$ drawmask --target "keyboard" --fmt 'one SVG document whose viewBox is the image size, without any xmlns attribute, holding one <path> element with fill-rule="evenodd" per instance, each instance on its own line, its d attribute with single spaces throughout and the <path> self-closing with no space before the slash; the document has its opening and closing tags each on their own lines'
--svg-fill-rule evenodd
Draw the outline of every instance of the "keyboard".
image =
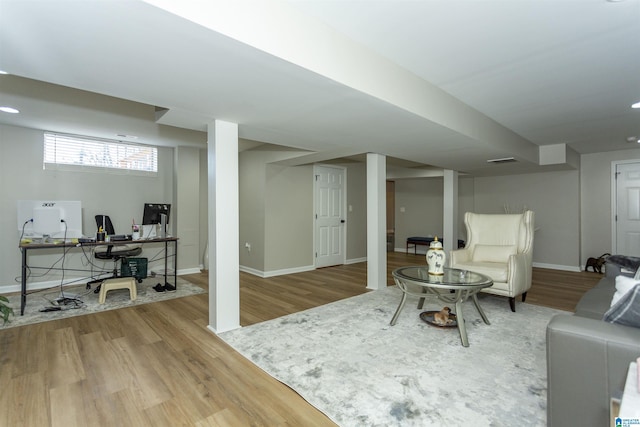
<svg viewBox="0 0 640 427">
<path fill-rule="evenodd" d="M 130 240 L 129 236 L 123 234 L 121 235 L 110 235 L 109 237 L 110 241 L 123 241 Z"/>
</svg>

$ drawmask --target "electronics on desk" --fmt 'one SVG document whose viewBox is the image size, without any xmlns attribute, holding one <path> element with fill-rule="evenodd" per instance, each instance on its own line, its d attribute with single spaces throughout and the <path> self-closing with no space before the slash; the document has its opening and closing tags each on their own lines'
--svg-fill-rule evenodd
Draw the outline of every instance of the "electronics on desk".
<svg viewBox="0 0 640 427">
<path fill-rule="evenodd" d="M 17 225 L 18 231 L 22 237 L 41 239 L 44 241 L 67 238 L 67 239 L 83 237 L 82 228 L 82 207 L 80 201 L 31 200 L 19 200 L 17 203 Z"/>
<path fill-rule="evenodd" d="M 164 238 L 168 236 L 168 228 L 171 205 L 164 203 L 145 203 L 144 208 L 142 226 L 142 239 L 149 239 L 161 237 Z"/>
</svg>

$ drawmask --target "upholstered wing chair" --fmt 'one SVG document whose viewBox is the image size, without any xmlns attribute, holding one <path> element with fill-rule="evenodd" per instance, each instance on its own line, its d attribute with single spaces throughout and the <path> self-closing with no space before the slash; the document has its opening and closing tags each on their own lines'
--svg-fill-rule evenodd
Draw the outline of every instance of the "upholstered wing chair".
<svg viewBox="0 0 640 427">
<path fill-rule="evenodd" d="M 474 271 L 491 277 L 494 283 L 492 287 L 486 288 L 483 292 L 508 297 L 511 310 L 515 313 L 515 297 L 521 294 L 523 303 L 532 283 L 532 257 L 534 233 L 534 212 L 526 211 L 521 214 L 478 214 L 469 212 L 465 213 L 465 222 L 467 233 L 467 243 L 464 249 L 455 250 L 450 253 L 450 267 L 455 268 Z"/>
</svg>

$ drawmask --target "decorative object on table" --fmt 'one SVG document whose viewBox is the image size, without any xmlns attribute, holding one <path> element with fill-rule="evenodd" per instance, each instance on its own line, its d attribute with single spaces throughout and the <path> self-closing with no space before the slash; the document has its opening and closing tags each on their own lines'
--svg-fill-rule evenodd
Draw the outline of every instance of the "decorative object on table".
<svg viewBox="0 0 640 427">
<path fill-rule="evenodd" d="M 139 240 L 140 238 L 140 225 L 134 223 L 132 226 L 132 240 Z"/>
<path fill-rule="evenodd" d="M 432 326 L 442 328 L 455 328 L 458 326 L 457 322 L 457 318 L 456 314 L 452 313 L 448 313 L 446 323 L 442 324 L 435 320 L 435 316 L 442 311 L 425 311 L 421 312 L 419 316 L 421 320 Z"/>
<path fill-rule="evenodd" d="M 427 263 L 429 267 L 427 272 L 431 275 L 444 275 L 444 267 L 446 259 L 446 255 L 441 243 L 436 235 L 433 241 L 432 241 L 428 250 L 426 256 Z"/>
<path fill-rule="evenodd" d="M 602 273 L 602 267 L 605 263 L 607 259 L 607 258 L 612 255 L 610 253 L 606 253 L 597 258 L 591 257 L 588 258 L 585 267 L 585 271 L 589 271 L 589 267 L 591 267 L 594 273 L 596 272 L 598 273 Z"/>
<path fill-rule="evenodd" d="M 436 313 L 433 316 L 435 324 L 436 323 L 440 325 L 446 325 L 453 322 L 450 318 L 451 310 L 449 307 L 445 306 L 441 311 Z"/>
</svg>

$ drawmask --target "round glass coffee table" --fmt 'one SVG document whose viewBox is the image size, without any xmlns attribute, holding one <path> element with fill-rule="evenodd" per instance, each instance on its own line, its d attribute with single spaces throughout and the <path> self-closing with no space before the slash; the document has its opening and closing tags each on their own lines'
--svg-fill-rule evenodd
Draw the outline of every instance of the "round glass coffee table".
<svg viewBox="0 0 640 427">
<path fill-rule="evenodd" d="M 427 266 L 409 266 L 396 269 L 392 273 L 395 283 L 403 293 L 400 303 L 390 323 L 394 326 L 405 304 L 407 295 L 420 297 L 418 308 L 422 308 L 425 298 L 433 297 L 442 302 L 455 306 L 456 321 L 463 347 L 469 346 L 462 308 L 463 303 L 470 297 L 483 320 L 486 324 L 490 324 L 477 299 L 477 293 L 483 289 L 493 285 L 492 279 L 482 274 L 466 270 L 445 268 L 442 275 L 429 275 Z"/>
</svg>

